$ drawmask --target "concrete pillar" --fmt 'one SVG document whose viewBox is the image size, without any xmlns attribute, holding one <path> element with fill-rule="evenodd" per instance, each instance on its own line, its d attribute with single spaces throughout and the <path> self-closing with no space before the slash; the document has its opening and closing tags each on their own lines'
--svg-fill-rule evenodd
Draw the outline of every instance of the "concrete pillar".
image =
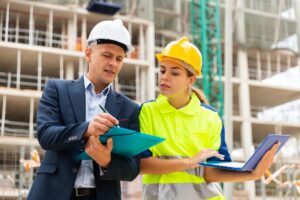
<svg viewBox="0 0 300 200">
<path fill-rule="evenodd" d="M 74 63 L 72 62 L 67 62 L 66 66 L 66 70 L 65 79 L 70 80 L 74 80 Z"/>
<path fill-rule="evenodd" d="M 145 48 L 146 50 L 145 45 L 144 30 L 144 29 L 143 25 L 139 25 L 139 44 L 138 55 L 138 59 L 143 60 L 145 60 Z"/>
<path fill-rule="evenodd" d="M 16 25 L 15 38 L 15 42 L 18 43 L 19 39 L 19 19 L 20 17 L 19 12 L 16 17 Z"/>
<path fill-rule="evenodd" d="M 240 73 L 240 79 L 241 81 L 239 89 L 239 106 L 240 114 L 242 119 L 241 128 L 241 141 L 244 152 L 245 158 L 248 158 L 253 152 L 252 146 L 253 144 L 252 130 L 251 121 L 251 111 L 249 81 L 249 77 L 248 62 L 247 53 L 244 49 L 239 49 L 237 53 L 238 65 Z M 236 20 L 237 18 L 237 30 L 236 28 L 237 35 L 237 39 L 239 43 L 244 44 L 246 43 L 245 16 L 244 11 L 244 5 L 245 1 L 237 1 L 237 13 Z M 249 181 L 245 183 L 245 190 L 249 192 L 249 200 L 255 200 L 256 193 L 255 190 L 255 181 Z"/>
<path fill-rule="evenodd" d="M 141 93 L 142 100 L 147 100 L 156 98 L 155 97 L 155 91 L 156 85 L 155 81 L 149 81 L 151 80 L 155 80 L 155 69 L 154 46 L 155 42 L 154 35 L 154 25 L 153 23 L 149 23 L 149 26 L 147 27 L 146 34 L 147 40 L 145 41 L 148 41 L 147 50 L 147 60 L 149 64 L 148 69 L 148 71 L 147 76 L 148 74 L 147 81 L 148 79 L 147 88 L 148 89 L 141 87 L 141 91 L 147 90 L 147 94 L 146 98 L 144 98 Z M 142 77 L 141 78 L 141 80 L 144 80 Z"/>
<path fill-rule="evenodd" d="M 279 74 L 281 70 L 281 54 L 277 54 L 277 74 Z"/>
<path fill-rule="evenodd" d="M 6 9 L 6 22 L 5 26 L 6 24 L 5 29 L 5 42 L 9 41 L 8 40 L 8 36 L 9 22 L 9 15 L 10 5 L 8 1 Z"/>
<path fill-rule="evenodd" d="M 75 50 L 77 35 L 77 14 L 74 14 L 72 19 L 69 19 L 68 22 L 68 49 L 71 50 Z"/>
<path fill-rule="evenodd" d="M 22 164 L 20 164 L 19 167 L 19 183 L 18 196 L 18 200 L 22 200 L 23 198 L 22 189 L 23 191 L 24 179 L 24 168 Z M 20 149 L 20 160 L 23 159 L 21 160 L 25 160 L 25 146 L 21 146 Z"/>
<path fill-rule="evenodd" d="M 29 44 L 32 45 L 33 45 L 34 41 L 34 21 L 33 10 L 33 6 L 31 6 L 30 9 L 29 24 Z"/>
<path fill-rule="evenodd" d="M 20 85 L 21 71 L 21 51 L 19 48 L 17 51 L 17 64 L 16 69 L 17 67 L 16 76 L 17 76 L 16 79 L 16 88 L 19 89 L 20 89 Z"/>
<path fill-rule="evenodd" d="M 257 66 L 257 73 L 256 78 L 259 82 L 260 81 L 262 80 L 262 71 L 261 60 L 261 56 L 260 51 L 256 51 Z"/>
<path fill-rule="evenodd" d="M 154 21 L 154 5 L 153 7 L 154 1 L 144 0 L 142 1 L 138 1 L 139 4 L 142 9 L 138 9 L 140 10 L 138 12 L 140 17 L 147 19 L 151 21 Z"/>
<path fill-rule="evenodd" d="M 29 138 L 34 138 L 34 125 L 33 127 L 34 119 L 34 98 L 30 98 L 30 105 L 29 120 Z"/>
<path fill-rule="evenodd" d="M 120 92 L 122 91 L 120 91 L 121 89 L 121 85 L 119 83 L 119 76 L 116 76 L 116 77 L 113 82 L 113 86 L 115 87 L 113 87 L 115 91 Z"/>
<path fill-rule="evenodd" d="M 141 93 L 140 80 L 140 68 L 139 66 L 135 66 L 135 78 L 136 94 L 136 101 L 141 102 L 140 91 Z"/>
<path fill-rule="evenodd" d="M 31 168 L 29 174 L 29 181 L 28 179 L 29 183 L 29 184 L 27 185 L 32 186 L 33 182 L 33 168 Z M 30 153 L 33 152 L 34 148 L 34 146 L 30 146 Z"/>
<path fill-rule="evenodd" d="M 59 62 L 60 64 L 60 79 L 62 80 L 64 76 L 64 59 L 62 55 L 61 54 Z"/>
<path fill-rule="evenodd" d="M 84 62 L 82 57 L 80 57 L 79 60 L 79 70 L 78 75 L 80 78 L 83 74 L 84 76 L 84 63 L 83 65 Z"/>
<path fill-rule="evenodd" d="M 2 41 L 2 37 L 3 27 L 3 11 L 0 11 L 0 41 Z"/>
<path fill-rule="evenodd" d="M 140 100 L 141 102 L 145 102 L 146 100 L 155 99 L 153 98 L 149 98 L 147 99 L 146 95 L 146 91 L 147 89 L 150 90 L 149 86 L 148 88 L 149 84 L 149 81 L 145 81 L 147 80 L 146 77 L 146 72 L 144 69 L 140 71 L 140 77 L 141 75 L 140 80 Z M 150 80 L 156 80 L 154 79 L 148 79 Z M 149 90 L 148 93 L 150 92 Z M 154 82 L 156 81 L 152 81 Z"/>
<path fill-rule="evenodd" d="M 174 5 L 174 12 L 179 15 L 176 18 L 176 26 L 175 29 L 176 27 L 175 31 L 179 34 L 182 34 L 182 20 L 181 22 L 182 16 L 181 18 L 182 14 L 181 11 L 182 7 L 181 5 L 182 1 L 180 0 L 175 0 Z"/>
<path fill-rule="evenodd" d="M 232 81 L 231 83 L 232 77 L 232 71 L 233 63 L 232 59 L 233 55 L 232 50 L 232 26 L 232 3 L 231 1 L 227 1 L 225 6 L 225 49 L 224 54 L 225 52 L 225 64 L 224 68 L 225 72 L 224 98 L 224 124 L 226 132 L 226 140 L 228 147 L 229 152 L 231 152 L 233 148 L 233 122 L 232 117 L 233 113 L 232 109 L 233 105 L 233 96 Z M 233 183 L 224 183 L 224 194 L 227 200 L 228 199 L 233 199 Z"/>
<path fill-rule="evenodd" d="M 42 53 L 40 52 L 38 52 L 38 60 L 37 73 L 37 77 L 38 75 L 37 79 L 38 83 L 37 81 L 37 90 L 40 91 L 41 91 L 42 77 Z"/>
<path fill-rule="evenodd" d="M 86 49 L 87 32 L 87 24 L 86 17 L 83 17 L 82 20 L 81 35 L 81 43 L 82 51 L 85 51 Z"/>
<path fill-rule="evenodd" d="M 294 0 L 295 11 L 296 19 L 297 26 L 296 29 L 297 38 L 297 42 L 298 54 L 300 51 L 300 0 Z"/>
<path fill-rule="evenodd" d="M 4 135 L 5 122 L 6 118 L 6 108 L 7 96 L 5 95 L 3 96 L 2 109 L 1 124 L 1 137 L 5 136 Z"/>
<path fill-rule="evenodd" d="M 49 16 L 48 31 L 48 37 L 49 47 L 52 47 L 53 39 L 53 10 L 50 10 L 49 12 Z"/>
<path fill-rule="evenodd" d="M 242 118 L 241 129 L 241 133 L 242 145 L 244 152 L 245 158 L 249 158 L 253 152 L 253 147 L 252 149 L 253 143 L 252 131 L 251 120 L 251 111 L 249 84 L 249 76 L 248 67 L 247 52 L 243 50 L 238 50 L 238 65 L 240 68 L 240 79 L 241 81 L 239 89 L 239 106 L 240 114 Z M 245 190 L 249 191 L 249 200 L 254 200 L 255 198 L 255 182 L 253 181 L 247 181 L 249 182 L 245 182 Z"/>
</svg>

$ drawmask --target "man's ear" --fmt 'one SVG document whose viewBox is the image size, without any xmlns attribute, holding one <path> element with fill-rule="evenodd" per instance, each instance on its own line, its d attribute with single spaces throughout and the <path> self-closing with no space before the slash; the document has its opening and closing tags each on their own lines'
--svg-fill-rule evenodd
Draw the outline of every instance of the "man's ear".
<svg viewBox="0 0 300 200">
<path fill-rule="evenodd" d="M 89 63 L 91 59 L 91 57 L 92 49 L 90 48 L 86 48 L 85 53 L 85 58 L 87 63 Z"/>
</svg>

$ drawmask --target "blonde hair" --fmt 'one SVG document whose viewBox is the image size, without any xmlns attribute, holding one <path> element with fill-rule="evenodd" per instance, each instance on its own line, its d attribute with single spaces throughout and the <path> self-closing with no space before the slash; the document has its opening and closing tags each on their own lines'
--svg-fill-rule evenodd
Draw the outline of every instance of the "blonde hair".
<svg viewBox="0 0 300 200">
<path fill-rule="evenodd" d="M 200 101 L 201 103 L 205 103 L 205 104 L 209 105 L 209 103 L 203 91 L 200 89 L 193 87 L 191 88 L 192 92 L 194 92 Z"/>
</svg>

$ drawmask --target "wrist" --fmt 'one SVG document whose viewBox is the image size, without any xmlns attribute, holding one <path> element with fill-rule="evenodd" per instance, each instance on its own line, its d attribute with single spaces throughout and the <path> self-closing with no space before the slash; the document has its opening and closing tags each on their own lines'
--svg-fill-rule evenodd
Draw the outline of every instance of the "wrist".
<svg viewBox="0 0 300 200">
<path fill-rule="evenodd" d="M 191 169 L 192 167 L 191 158 L 187 158 L 183 159 L 183 160 L 185 168 L 186 169 Z"/>
<path fill-rule="evenodd" d="M 251 172 L 251 179 L 253 180 L 257 180 L 261 178 L 261 174 L 260 176 L 255 170 Z"/>
<path fill-rule="evenodd" d="M 108 168 L 109 165 L 111 160 L 111 159 L 110 155 L 109 158 L 105 160 L 98 164 L 102 167 L 100 168 Z"/>
</svg>

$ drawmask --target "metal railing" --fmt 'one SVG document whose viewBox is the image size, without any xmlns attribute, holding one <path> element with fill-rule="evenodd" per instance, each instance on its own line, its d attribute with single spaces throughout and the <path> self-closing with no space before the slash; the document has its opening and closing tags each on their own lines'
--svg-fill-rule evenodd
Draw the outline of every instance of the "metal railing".
<svg viewBox="0 0 300 200">
<path fill-rule="evenodd" d="M 32 128 L 33 126 L 33 130 L 30 130 L 31 124 L 28 122 L 13 121 L 9 120 L 5 120 L 4 125 L 4 131 L 3 135 L 5 136 L 22 137 L 30 137 L 31 133 L 34 137 L 36 135 L 37 131 L 37 124 L 35 123 L 33 123 Z M 2 121 L 1 118 L 0 121 Z M 2 124 L 1 125 L 2 127 Z"/>
<path fill-rule="evenodd" d="M 35 29 L 33 32 L 33 39 L 32 37 L 33 44 L 30 45 L 32 45 L 43 46 L 56 48 L 67 49 L 68 45 L 67 36 L 65 35 L 60 34 L 56 33 L 52 33 L 52 39 L 50 33 L 45 31 Z M 8 42 L 14 42 L 19 43 L 30 44 L 31 38 L 30 39 L 29 29 L 25 29 L 19 28 L 20 29 L 12 28 L 8 28 L 8 32 L 7 39 Z M 2 36 L 0 39 L 5 42 L 6 38 L 5 34 L 6 32 L 6 27 L 2 27 Z"/>
<path fill-rule="evenodd" d="M 37 89 L 38 91 L 39 84 L 38 80 L 39 82 L 38 76 L 32 75 L 20 74 L 20 81 L 18 81 L 18 76 L 19 75 L 8 72 L 0 72 L 0 86 L 4 86 L 9 88 L 28 89 Z M 46 76 L 42 76 L 40 85 L 42 90 L 45 86 L 47 82 L 51 77 Z"/>
</svg>

